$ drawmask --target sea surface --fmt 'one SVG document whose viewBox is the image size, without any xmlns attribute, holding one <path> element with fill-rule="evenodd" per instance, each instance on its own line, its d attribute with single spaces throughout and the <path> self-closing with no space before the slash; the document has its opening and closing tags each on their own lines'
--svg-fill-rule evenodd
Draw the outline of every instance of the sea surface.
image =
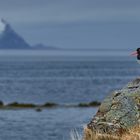
<svg viewBox="0 0 140 140">
<path fill-rule="evenodd" d="M 52 102 L 62 104 L 77 104 L 82 102 L 101 101 L 114 90 L 121 88 L 130 81 L 140 75 L 140 68 L 135 59 L 125 52 L 100 52 L 90 51 L 86 52 L 84 50 L 80 52 L 66 51 L 50 51 L 46 52 L 44 51 L 40 52 L 34 51 L 0 51 L 0 100 L 4 102 L 5 104 L 13 102 L 43 104 L 47 102 Z M 70 131 L 76 130 L 80 133 L 82 133 L 83 126 L 88 123 L 96 112 L 98 108 L 54 108 L 52 109 L 45 109 L 41 112 L 37 112 L 32 109 L 10 110 L 0 110 L 0 140 L 70 140 Z"/>
</svg>

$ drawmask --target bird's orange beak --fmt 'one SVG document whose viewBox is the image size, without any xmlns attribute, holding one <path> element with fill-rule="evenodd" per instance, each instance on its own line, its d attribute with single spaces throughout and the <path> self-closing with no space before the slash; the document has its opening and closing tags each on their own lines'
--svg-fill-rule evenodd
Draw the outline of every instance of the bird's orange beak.
<svg viewBox="0 0 140 140">
<path fill-rule="evenodd" d="M 138 55 L 137 51 L 133 52 L 130 54 L 133 56 L 137 56 Z"/>
</svg>

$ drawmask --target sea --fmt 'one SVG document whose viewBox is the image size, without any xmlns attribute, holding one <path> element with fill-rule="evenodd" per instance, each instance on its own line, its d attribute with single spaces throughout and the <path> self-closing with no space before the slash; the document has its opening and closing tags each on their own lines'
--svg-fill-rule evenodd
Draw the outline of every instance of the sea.
<svg viewBox="0 0 140 140">
<path fill-rule="evenodd" d="M 130 56 L 130 51 L 110 50 L 105 51 L 95 50 L 46 50 L 0 50 L 0 100 L 7 104 L 13 102 L 25 103 L 44 104 L 47 102 L 51 102 L 64 105 L 73 105 L 81 103 L 87 103 L 93 101 L 101 101 L 114 90 L 120 89 L 133 79 L 139 77 L 140 73 L 140 67 L 135 57 Z M 39 112 L 33 109 L 18 109 L 0 110 L 0 140 L 71 140 L 71 134 L 75 131 L 82 135 L 83 129 L 90 121 L 98 109 L 98 107 L 81 108 L 75 107 L 58 107 L 56 108 L 47 108 Z"/>
</svg>

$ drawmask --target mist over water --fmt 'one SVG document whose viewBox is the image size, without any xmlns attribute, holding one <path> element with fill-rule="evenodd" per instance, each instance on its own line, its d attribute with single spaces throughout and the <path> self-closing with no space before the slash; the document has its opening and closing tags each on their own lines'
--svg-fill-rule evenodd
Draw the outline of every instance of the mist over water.
<svg viewBox="0 0 140 140">
<path fill-rule="evenodd" d="M 15 50 L 0 50 L 0 56 L 41 56 L 52 57 L 51 59 L 53 59 L 53 57 L 71 57 L 72 58 L 73 56 L 78 57 L 85 57 L 102 56 L 126 56 L 126 57 L 130 56 L 131 50 L 101 50 L 103 49 L 98 50 L 94 50 L 90 49 L 76 50 L 71 49 L 67 50 L 64 49 L 60 50 L 62 49 L 54 50 L 17 50 L 13 49 Z"/>
</svg>

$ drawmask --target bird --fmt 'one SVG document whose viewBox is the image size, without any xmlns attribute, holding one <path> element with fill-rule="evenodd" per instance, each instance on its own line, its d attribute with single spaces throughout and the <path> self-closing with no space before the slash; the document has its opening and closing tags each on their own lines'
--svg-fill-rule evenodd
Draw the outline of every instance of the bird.
<svg viewBox="0 0 140 140">
<path fill-rule="evenodd" d="M 140 61 L 140 48 L 137 48 L 136 51 L 132 52 L 131 54 L 132 56 L 136 56 L 138 61 L 139 59 Z"/>
</svg>

